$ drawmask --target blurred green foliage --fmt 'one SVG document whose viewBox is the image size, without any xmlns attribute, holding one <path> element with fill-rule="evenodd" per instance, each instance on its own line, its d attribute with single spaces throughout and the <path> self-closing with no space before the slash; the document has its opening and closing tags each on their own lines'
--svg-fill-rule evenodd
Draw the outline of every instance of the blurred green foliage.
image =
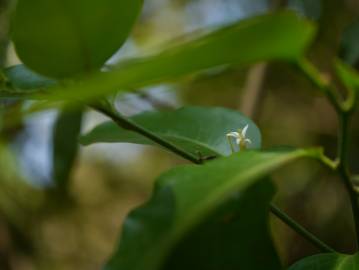
<svg viewBox="0 0 359 270">
<path fill-rule="evenodd" d="M 109 58 L 120 48 L 127 38 L 142 6 L 142 0 L 122 1 L 107 0 L 99 1 L 65 1 L 42 0 L 30 1 L 18 0 L 12 22 L 12 38 L 15 44 L 17 52 L 22 61 L 34 70 L 51 77 L 64 78 L 91 71 L 101 68 L 105 62 Z"/>
<path fill-rule="evenodd" d="M 56 92 L 51 98 L 82 96 L 92 98 L 104 93 L 133 91 L 138 96 L 145 92 L 145 98 L 128 105 L 122 96 L 113 99 L 121 112 L 126 105 L 142 111 L 145 104 L 161 111 L 162 97 L 153 97 L 151 92 L 140 87 L 164 80 L 173 82 L 168 87 L 178 105 L 185 104 L 219 106 L 242 110 L 244 104 L 252 104 L 249 93 L 253 92 L 252 73 L 260 92 L 254 106 L 255 116 L 250 115 L 261 129 L 264 149 L 274 145 L 292 145 L 298 147 L 322 145 L 329 156 L 335 157 L 337 122 L 335 112 L 309 82 L 289 63 L 270 62 L 261 73 L 252 66 L 228 66 L 227 64 L 248 64 L 258 60 L 293 59 L 302 53 L 313 32 L 309 25 L 305 27 L 286 13 L 275 23 L 275 32 L 271 24 L 271 18 L 258 25 L 255 33 L 233 26 L 211 35 L 206 33 L 219 25 L 204 27 L 198 33 L 187 35 L 192 22 L 212 18 L 217 23 L 228 24 L 243 18 L 239 16 L 229 19 L 218 6 L 232 11 L 239 7 L 244 16 L 253 15 L 256 5 L 262 6 L 264 14 L 273 6 L 288 6 L 303 15 L 317 21 L 319 28 L 315 41 L 309 52 L 311 59 L 326 72 L 333 73 L 327 64 L 339 56 L 356 69 L 358 65 L 356 29 L 359 9 L 355 1 L 249 1 L 210 1 L 190 0 L 182 1 L 148 0 L 127 44 L 120 51 L 120 59 L 128 57 L 127 50 L 144 57 L 134 61 L 123 60 L 111 73 L 90 75 L 86 82 L 76 83 L 66 80 L 55 87 Z M 79 114 L 75 112 L 77 119 L 69 117 L 66 110 L 58 122 L 54 141 L 60 142 L 53 145 L 42 138 L 44 144 L 51 144 L 56 165 L 59 158 L 69 161 L 55 178 L 65 180 L 69 203 L 60 200 L 54 193 L 54 181 L 50 178 L 50 183 L 37 179 L 23 168 L 22 153 L 16 150 L 32 137 L 43 135 L 41 130 L 29 135 L 27 118 L 16 117 L 31 104 L 22 101 L 35 88 L 46 94 L 46 87 L 56 82 L 28 72 L 23 65 L 3 70 L 7 88 L 16 89 L 20 98 L 2 99 L 1 106 L 0 203 L 0 269 L 26 270 L 31 269 L 100 269 L 113 251 L 124 218 L 130 210 L 147 199 L 152 189 L 153 180 L 163 171 L 184 161 L 150 147 L 138 148 L 120 145 L 81 147 L 80 156 L 75 157 L 76 141 L 79 131 Z M 84 1 L 98 6 L 88 5 L 88 9 L 79 8 L 82 2 L 65 1 L 65 5 L 76 7 L 70 17 L 62 16 L 69 27 L 60 28 L 53 14 L 59 12 L 56 1 L 35 1 L 47 4 L 49 12 L 39 12 L 31 1 L 21 1 L 23 15 L 14 18 L 21 31 L 13 35 L 20 58 L 30 67 L 43 74 L 60 78 L 99 69 L 106 60 L 121 47 L 127 35 L 114 34 L 123 26 L 121 33 L 128 33 L 138 12 L 140 0 L 129 4 L 122 1 Z M 275 172 L 273 178 L 278 188 L 275 201 L 303 225 L 337 250 L 344 253 L 354 252 L 354 231 L 346 193 L 338 177 L 312 162 L 302 161 Z M 274 241 L 283 265 L 287 266 L 301 258 L 319 251 L 275 219 L 271 219 Z M 214 231 L 202 224 L 193 235 L 203 232 L 203 238 L 185 238 L 168 263 L 171 269 L 182 264 L 187 267 L 185 258 L 192 257 L 196 250 L 205 247 L 196 245 Z M 87 29 L 85 39 L 93 50 L 102 52 L 91 60 L 90 69 L 78 39 L 63 52 L 61 48 L 77 28 L 72 26 L 73 20 L 79 23 L 80 29 Z M 350 166 L 355 173 L 359 173 L 359 165 L 357 161 L 359 129 L 355 114 L 351 132 Z M 8 1 L 0 1 L 0 46 L 8 49 Z M 0 63 L 16 63 L 10 49 L 1 51 Z M 97 116 L 85 111 L 84 129 L 95 126 L 94 120 Z M 344 83 L 350 87 L 357 88 L 357 81 L 344 71 Z M 194 48 L 186 46 L 187 42 L 199 36 L 203 37 Z M 171 38 L 177 38 L 160 54 L 155 53 Z M 105 10 L 107 18 L 99 23 L 96 16 Z M 329 267 L 342 258 L 326 258 Z M 210 239 L 208 246 L 222 244 L 214 238 Z M 210 41 L 216 35 L 223 38 L 218 44 Z M 246 203 L 237 205 L 238 209 L 251 209 Z M 35 159 L 41 152 L 36 150 L 29 154 Z M 100 9 L 101 5 L 118 6 L 112 9 Z M 126 17 L 128 23 L 118 26 Z M 220 122 L 211 124 L 223 128 Z M 202 70 L 217 65 L 216 69 Z M 51 28 L 64 31 L 47 31 Z M 45 156 L 51 161 L 51 153 Z"/>
</svg>

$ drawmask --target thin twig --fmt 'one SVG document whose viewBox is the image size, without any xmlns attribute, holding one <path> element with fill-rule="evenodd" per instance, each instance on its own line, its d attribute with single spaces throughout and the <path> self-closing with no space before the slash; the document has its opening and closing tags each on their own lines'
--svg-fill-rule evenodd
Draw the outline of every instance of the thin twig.
<svg viewBox="0 0 359 270">
<path fill-rule="evenodd" d="M 356 241 L 357 249 L 359 246 L 359 207 L 357 193 L 355 188 L 352 182 L 348 167 L 348 159 L 349 127 L 350 119 L 354 109 L 355 102 L 350 101 L 356 98 L 354 93 L 351 93 L 346 100 L 342 101 L 339 97 L 330 81 L 321 75 L 314 65 L 304 58 L 297 61 L 297 66 L 316 87 L 325 95 L 336 111 L 339 119 L 338 151 L 338 165 L 332 168 L 337 171 L 345 186 L 350 200 L 356 236 Z"/>
<path fill-rule="evenodd" d="M 335 252 L 335 250 L 330 247 L 326 244 L 320 240 L 314 235 L 294 220 L 273 204 L 271 204 L 270 207 L 270 211 L 278 218 L 286 224 L 296 232 L 301 235 L 307 240 L 323 252 Z"/>
<path fill-rule="evenodd" d="M 116 112 L 111 108 L 111 105 L 107 104 L 99 103 L 101 104 L 91 105 L 91 107 L 100 112 L 108 116 L 117 124 L 121 127 L 138 133 L 148 138 L 167 149 L 180 156 L 196 164 L 202 164 L 204 160 L 200 157 L 198 158 L 182 149 L 179 148 L 161 137 L 142 127 L 130 120 Z M 316 246 L 318 246 L 318 243 L 323 243 L 318 238 L 304 229 L 300 230 L 297 228 L 302 228 L 302 226 L 294 221 L 288 222 L 288 216 L 277 207 L 271 203 L 270 211 L 286 224 L 291 227 L 297 232 Z M 321 250 L 329 252 L 334 252 L 334 250 L 326 245 L 322 244 Z M 322 249 L 325 245 L 327 250 Z"/>
<path fill-rule="evenodd" d="M 174 153 L 196 164 L 201 164 L 203 163 L 202 159 L 180 148 L 174 144 L 164 139 L 152 132 L 129 119 L 121 115 L 117 112 L 109 107 L 102 104 L 98 104 L 90 106 L 91 107 L 109 117 L 118 125 L 123 128 L 129 130 L 136 132 L 150 139 L 154 142 L 164 147 Z"/>
<path fill-rule="evenodd" d="M 336 94 L 331 85 L 329 79 L 322 75 L 314 66 L 314 65 L 304 58 L 300 59 L 295 63 L 297 67 L 313 84 L 314 85 L 325 95 L 336 111 L 336 112 L 340 113 L 342 111 L 342 107 L 340 101 L 339 103 L 339 98 Z"/>
<path fill-rule="evenodd" d="M 353 218 L 355 227 L 357 249 L 359 246 L 359 209 L 358 198 L 357 193 L 353 184 L 351 178 L 348 168 L 348 162 L 347 160 L 348 156 L 349 134 L 349 126 L 351 115 L 351 113 L 342 111 L 339 115 L 339 124 L 340 122 L 339 135 L 338 149 L 339 163 L 337 170 L 344 183 L 351 202 Z"/>
</svg>

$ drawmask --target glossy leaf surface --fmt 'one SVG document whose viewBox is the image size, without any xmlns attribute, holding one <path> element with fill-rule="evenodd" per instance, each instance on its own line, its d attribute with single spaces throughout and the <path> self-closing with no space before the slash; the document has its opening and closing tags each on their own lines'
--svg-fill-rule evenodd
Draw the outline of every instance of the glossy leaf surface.
<svg viewBox="0 0 359 270">
<path fill-rule="evenodd" d="M 176 246 L 162 268 L 175 270 L 190 269 L 217 270 L 258 269 L 277 270 L 281 269 L 280 261 L 273 245 L 269 229 L 268 218 L 269 213 L 268 208 L 270 202 L 275 191 L 272 183 L 266 179 L 254 184 L 244 191 L 238 193 L 234 193 L 224 204 L 219 206 L 211 215 L 188 233 Z"/>
<path fill-rule="evenodd" d="M 145 270 L 163 269 L 166 264 L 172 265 L 168 260 L 172 254 L 176 254 L 176 248 L 190 232 L 199 226 L 233 195 L 238 191 L 240 196 L 244 196 L 246 190 L 253 184 L 276 169 L 298 158 L 317 154 L 316 151 L 297 150 L 288 152 L 264 152 L 246 151 L 212 161 L 200 166 L 196 165 L 189 165 L 176 168 L 165 173 L 159 178 L 153 195 L 149 202 L 138 208 L 129 215 L 125 222 L 118 249 L 107 266 L 106 270 L 124 270 L 128 269 Z M 257 260 L 264 254 L 251 253 L 252 258 L 246 258 L 250 261 Z M 249 226 L 246 231 L 238 232 L 246 235 L 254 233 Z M 260 201 L 267 196 L 253 198 L 253 202 Z M 248 218 L 259 217 L 254 210 Z M 241 253 L 237 254 L 239 261 Z M 274 251 L 268 251 L 270 255 Z M 234 266 L 238 266 L 238 260 Z M 254 242 L 249 242 L 254 246 Z"/>
<path fill-rule="evenodd" d="M 259 149 L 261 145 L 261 137 L 260 132 L 254 122 L 237 111 L 223 108 L 203 107 L 185 107 L 174 111 L 152 112 L 143 113 L 130 118 L 135 122 L 151 131 L 157 135 L 196 155 L 227 155 L 231 153 L 230 146 L 226 138 L 227 133 L 241 129 L 248 125 L 246 137 L 250 139 L 252 143 L 248 144 L 248 149 Z M 114 142 L 124 142 L 140 144 L 153 144 L 153 142 L 139 134 L 120 128 L 115 122 L 107 122 L 96 127 L 90 132 L 81 138 L 81 142 L 86 145 L 94 143 L 105 142 L 109 143 Z"/>
<path fill-rule="evenodd" d="M 353 255 L 347 255 L 336 253 L 331 253 L 329 254 L 322 254 L 309 257 L 305 258 L 291 266 L 288 270 L 355 270 L 359 268 L 359 254 Z"/>
</svg>

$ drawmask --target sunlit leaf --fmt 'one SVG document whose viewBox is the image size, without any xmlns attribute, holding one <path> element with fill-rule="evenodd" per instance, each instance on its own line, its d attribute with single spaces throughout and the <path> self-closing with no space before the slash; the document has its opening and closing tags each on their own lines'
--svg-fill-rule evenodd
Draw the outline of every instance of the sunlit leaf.
<svg viewBox="0 0 359 270">
<path fill-rule="evenodd" d="M 328 254 L 322 254 L 309 257 L 305 258 L 291 266 L 288 270 L 354 270 L 358 269 L 359 265 L 359 258 L 358 254 L 354 255 L 347 255 L 336 253 L 332 253 Z"/>
<path fill-rule="evenodd" d="M 42 74 L 52 77 L 63 78 L 98 69 L 120 48 L 127 37 L 140 11 L 142 4 L 142 0 L 133 0 L 129 1 L 121 0 L 78 0 L 74 1 L 70 0 L 18 0 L 12 22 L 12 37 L 18 54 L 21 60 L 32 69 Z"/>
<path fill-rule="evenodd" d="M 236 252 L 237 259 L 232 257 L 233 253 L 227 258 L 217 258 L 216 265 L 220 268 L 213 268 L 205 263 L 200 267 L 194 262 L 193 267 L 189 268 L 191 265 L 190 258 L 198 259 L 194 254 L 188 254 L 183 245 L 192 244 L 196 247 L 204 247 L 197 250 L 199 262 L 204 262 L 204 258 L 215 261 L 215 258 L 208 258 L 216 255 L 216 251 L 210 248 L 216 240 L 209 240 L 208 248 L 200 243 L 201 236 L 190 237 L 190 233 L 198 230 L 206 235 L 211 230 L 211 226 L 200 227 L 207 218 L 214 214 L 214 219 L 210 219 L 210 224 L 214 222 L 223 222 L 227 217 L 216 215 L 215 209 L 219 209 L 232 196 L 246 197 L 245 192 L 253 184 L 276 169 L 296 159 L 317 154 L 314 150 L 297 150 L 286 152 L 262 152 L 246 151 L 212 161 L 200 166 L 196 165 L 189 165 L 175 168 L 163 174 L 158 180 L 152 198 L 145 204 L 132 212 L 125 221 L 118 248 L 106 268 L 107 270 L 128 269 L 144 270 L 167 269 L 172 269 L 175 265 L 172 260 L 188 260 L 178 263 L 186 269 L 238 269 L 242 259 L 244 263 L 244 269 L 279 269 L 275 261 L 276 257 L 267 257 L 259 242 L 248 241 L 248 236 L 256 233 L 250 225 L 242 230 L 238 229 L 237 241 L 244 237 L 242 249 L 248 248 L 247 253 Z M 258 201 L 261 206 L 263 201 L 268 203 L 268 193 L 264 192 L 264 196 L 253 197 L 251 207 Z M 259 206 L 258 216 L 254 209 L 248 219 L 263 219 L 263 208 Z M 217 226 L 212 237 L 229 237 L 221 230 Z M 241 243 L 231 242 L 236 247 L 241 246 Z M 271 245 L 266 252 L 273 254 Z M 258 253 L 254 252 L 255 248 L 258 248 Z M 240 204 L 238 210 L 243 209 Z M 227 220 L 231 221 L 231 214 Z M 272 268 L 273 264 L 278 268 Z M 191 239 L 196 241 L 191 243 Z"/>
<path fill-rule="evenodd" d="M 94 75 L 79 83 L 75 83 L 64 87 L 54 88 L 54 94 L 47 98 L 58 99 L 77 98 L 88 99 L 118 91 L 131 89 L 166 81 L 177 79 L 186 75 L 206 69 L 230 64 L 241 65 L 250 64 L 258 61 L 275 60 L 282 60 L 291 61 L 302 55 L 312 39 L 314 31 L 313 25 L 306 20 L 288 12 L 266 15 L 253 18 L 216 30 L 211 33 L 169 48 L 157 54 L 151 56 L 123 62 L 114 71 Z"/>
<path fill-rule="evenodd" d="M 175 144 L 183 149 L 196 155 L 203 155 L 203 157 L 213 155 L 227 155 L 231 153 L 230 146 L 226 138 L 227 133 L 241 129 L 248 125 L 247 136 L 252 142 L 248 145 L 248 149 L 259 149 L 261 144 L 261 137 L 260 132 L 256 125 L 248 118 L 239 112 L 230 109 L 209 107 L 185 107 L 174 111 L 152 112 L 146 112 L 130 118 L 135 122 L 153 132 L 157 135 Z M 140 144 L 148 144 L 153 145 L 154 143 L 148 139 L 137 133 L 123 129 L 113 122 L 107 122 L 96 127 L 90 132 L 81 138 L 82 144 L 86 145 L 94 143 L 105 142 L 109 143 L 114 142 L 124 142 Z"/>
</svg>

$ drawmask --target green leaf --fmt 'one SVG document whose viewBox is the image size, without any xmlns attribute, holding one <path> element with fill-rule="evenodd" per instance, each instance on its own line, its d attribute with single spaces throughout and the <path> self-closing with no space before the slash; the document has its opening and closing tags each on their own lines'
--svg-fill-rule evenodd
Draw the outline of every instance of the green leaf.
<svg viewBox="0 0 359 270">
<path fill-rule="evenodd" d="M 261 145 L 261 137 L 260 132 L 256 125 L 248 118 L 239 112 L 230 109 L 209 107 L 185 107 L 174 111 L 152 112 L 146 112 L 135 116 L 130 119 L 136 123 L 144 127 L 159 136 L 182 148 L 183 149 L 196 155 L 202 154 L 203 156 L 220 155 L 227 155 L 231 153 L 230 146 L 226 138 L 227 133 L 241 129 L 248 125 L 248 128 L 246 136 L 253 142 L 247 146 L 251 149 L 259 149 Z M 91 132 L 81 137 L 81 143 L 85 145 L 102 142 L 122 142 L 142 144 L 154 144 L 153 142 L 139 134 L 120 128 L 115 122 L 107 122 L 94 128 Z"/>
<path fill-rule="evenodd" d="M 305 258 L 291 266 L 288 270 L 354 270 L 358 269 L 359 265 L 359 254 L 351 255 L 347 255 L 336 253 L 331 253 L 329 254 L 320 254 Z"/>
<path fill-rule="evenodd" d="M 132 212 L 125 221 L 122 234 L 118 248 L 107 266 L 106 270 L 124 270 L 128 269 L 145 270 L 165 269 L 166 265 L 174 267 L 172 260 L 177 260 L 193 258 L 198 259 L 194 254 L 188 254 L 187 243 L 191 243 L 193 239 L 189 234 L 195 231 L 204 232 L 203 237 L 207 238 L 208 234 L 211 230 L 211 226 L 203 228 L 201 224 L 208 218 L 210 223 L 223 221 L 223 217 L 214 210 L 222 211 L 220 206 L 226 203 L 230 203 L 230 196 L 238 196 L 248 203 L 254 203 L 246 210 L 246 203 L 242 201 L 237 208 L 231 208 L 248 214 L 247 210 L 252 209 L 248 215 L 242 218 L 254 220 L 256 217 L 262 220 L 263 208 L 263 203 L 267 203 L 272 191 L 265 191 L 263 196 L 257 196 L 249 200 L 246 193 L 251 186 L 273 171 L 294 160 L 302 157 L 319 155 L 315 150 L 297 150 L 283 152 L 267 152 L 245 151 L 211 161 L 203 165 L 189 165 L 175 168 L 163 174 L 158 180 L 152 198 L 145 204 Z M 211 249 L 217 240 L 213 239 L 209 240 L 208 248 L 203 249 L 204 254 L 200 254 L 201 250 L 197 250 L 199 260 L 205 264 L 193 269 L 239 269 L 240 260 L 244 261 L 246 266 L 255 266 L 242 269 L 280 269 L 278 268 L 267 268 L 265 262 L 269 263 L 269 267 L 276 264 L 274 255 L 272 262 L 268 262 L 269 259 L 260 247 L 262 243 L 247 240 L 248 236 L 254 234 L 250 225 L 242 230 L 238 227 L 238 235 L 232 237 L 239 241 L 243 237 L 243 242 L 230 242 L 236 247 L 241 246 L 241 250 L 248 249 L 246 253 L 236 252 L 237 259 L 232 257 L 234 250 L 229 254 L 228 261 L 224 258 L 210 258 L 216 255 L 216 251 Z M 220 227 L 214 226 L 215 232 L 214 237 L 224 237 L 223 241 L 228 240 L 228 235 Z M 215 261 L 223 267 L 216 268 L 206 268 L 205 257 L 210 261 Z M 199 243 L 201 236 L 200 234 L 195 242 L 194 247 L 204 246 Z M 189 261 L 179 263 L 186 268 L 193 264 Z M 256 215 L 255 205 L 258 201 L 258 210 L 261 215 Z M 273 255 L 273 251 L 269 249 L 268 254 Z M 234 220 L 233 226 L 240 224 Z M 263 258 L 263 265 L 258 266 Z M 231 259 L 235 263 L 232 268 Z M 225 248 L 223 245 L 216 248 Z M 218 238 L 219 243 L 224 243 Z M 258 247 L 258 253 L 254 251 Z M 223 229 L 227 228 L 223 224 Z"/>
<path fill-rule="evenodd" d="M 98 69 L 119 49 L 127 38 L 132 27 L 141 9 L 143 0 L 133 0 L 129 1 L 121 0 L 73 0 L 18 0 L 12 21 L 12 38 L 15 44 L 17 53 L 22 61 L 32 69 L 46 76 L 60 78 L 70 77 L 77 74 Z"/>
<path fill-rule="evenodd" d="M 342 62 L 338 60 L 337 62 L 336 60 L 336 71 L 343 84 L 349 88 L 356 89 L 354 90 L 359 91 L 359 75 L 357 71 L 351 67 Z"/>
<path fill-rule="evenodd" d="M 216 30 L 211 33 L 169 48 L 157 54 L 147 57 L 123 62 L 114 71 L 94 75 L 84 81 L 63 87 L 54 88 L 54 94 L 50 98 L 57 100 L 62 99 L 74 98 L 89 99 L 115 92 L 141 87 L 161 82 L 173 80 L 203 70 L 230 64 L 239 65 L 251 64 L 258 61 L 277 60 L 291 61 L 302 55 L 312 39 L 314 32 L 314 26 L 306 20 L 288 12 L 283 12 L 253 18 Z"/>
<path fill-rule="evenodd" d="M 77 155 L 78 149 L 78 138 L 80 133 L 83 113 L 81 109 L 71 111 L 64 109 L 58 117 L 54 127 L 53 140 L 53 178 L 56 184 L 56 188 L 60 191 L 66 192 L 67 190 L 70 174 L 74 164 Z"/>
<path fill-rule="evenodd" d="M 275 191 L 273 184 L 267 179 L 263 179 L 251 186 L 243 192 L 235 193 L 222 205 L 217 208 L 212 214 L 187 234 L 175 247 L 168 258 L 166 260 L 162 269 L 180 270 L 187 269 L 223 270 L 248 269 L 256 269 L 277 270 L 282 269 L 278 256 L 273 245 L 269 230 L 268 217 L 269 213 L 268 208 Z"/>
<path fill-rule="evenodd" d="M 23 65 L 17 65 L 4 69 L 3 72 L 9 88 L 10 88 L 14 91 L 19 91 L 26 90 L 25 93 L 35 89 L 38 90 L 47 88 L 56 84 L 56 81 L 53 80 L 38 74 L 32 71 Z"/>
<path fill-rule="evenodd" d="M 348 96 L 345 103 L 344 102 L 345 109 L 347 109 L 351 110 L 355 109 L 356 105 L 359 100 L 359 75 L 357 71 L 351 67 L 342 62 L 338 60 L 335 64 L 336 72 L 343 84 L 347 88 L 348 92 Z"/>
</svg>

